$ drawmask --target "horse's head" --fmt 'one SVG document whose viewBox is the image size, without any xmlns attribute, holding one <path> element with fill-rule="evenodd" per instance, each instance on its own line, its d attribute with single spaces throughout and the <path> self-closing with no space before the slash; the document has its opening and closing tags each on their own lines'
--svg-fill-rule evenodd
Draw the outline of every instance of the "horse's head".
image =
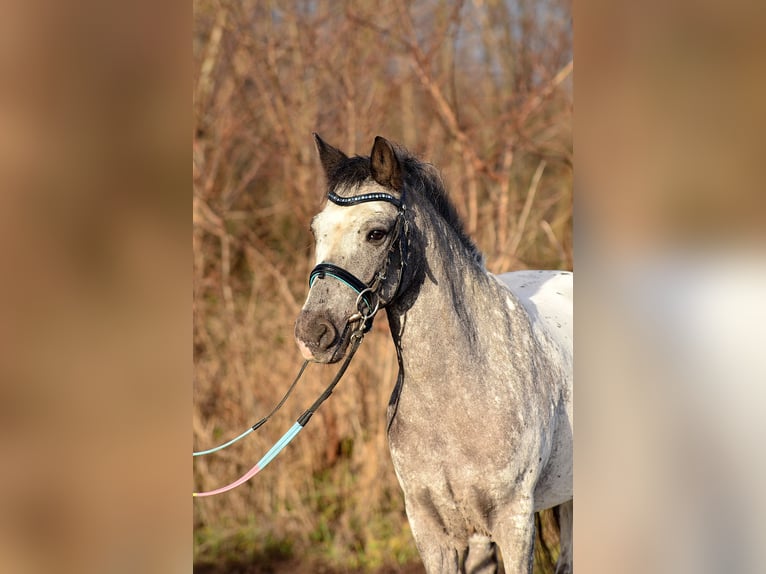
<svg viewBox="0 0 766 574">
<path fill-rule="evenodd" d="M 394 147 L 385 139 L 377 136 L 369 158 L 357 156 L 350 158 L 315 135 L 316 144 L 328 184 L 328 200 L 320 213 L 313 218 L 311 228 L 315 241 L 316 265 L 310 276 L 310 291 L 295 326 L 296 340 L 305 358 L 329 364 L 340 360 L 346 352 L 353 333 L 369 327 L 377 310 L 391 300 L 399 287 L 406 247 L 404 194 L 402 169 Z"/>
</svg>

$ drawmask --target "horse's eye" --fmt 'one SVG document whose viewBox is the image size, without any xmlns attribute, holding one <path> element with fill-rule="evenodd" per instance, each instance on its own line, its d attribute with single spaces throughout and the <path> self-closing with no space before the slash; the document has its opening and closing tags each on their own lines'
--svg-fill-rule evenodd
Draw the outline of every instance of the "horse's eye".
<svg viewBox="0 0 766 574">
<path fill-rule="evenodd" d="M 379 229 L 375 229 L 370 231 L 367 235 L 367 240 L 373 242 L 381 241 L 382 239 L 386 237 L 387 233 L 385 230 Z"/>
</svg>

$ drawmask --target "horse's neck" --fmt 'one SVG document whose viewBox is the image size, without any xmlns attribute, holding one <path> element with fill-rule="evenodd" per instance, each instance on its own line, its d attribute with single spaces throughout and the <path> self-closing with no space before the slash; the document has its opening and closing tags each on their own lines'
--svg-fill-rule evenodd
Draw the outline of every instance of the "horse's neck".
<svg viewBox="0 0 766 574">
<path fill-rule="evenodd" d="M 420 379 L 427 381 L 438 375 L 445 377 L 458 376 L 468 371 L 478 374 L 499 354 L 508 353 L 508 336 L 518 305 L 514 305 L 513 296 L 472 259 L 472 255 L 466 252 L 456 239 L 451 242 L 429 236 L 426 246 L 427 272 L 414 301 L 405 309 L 394 308 L 388 312 L 394 342 L 398 347 L 408 380 L 416 382 Z"/>
</svg>

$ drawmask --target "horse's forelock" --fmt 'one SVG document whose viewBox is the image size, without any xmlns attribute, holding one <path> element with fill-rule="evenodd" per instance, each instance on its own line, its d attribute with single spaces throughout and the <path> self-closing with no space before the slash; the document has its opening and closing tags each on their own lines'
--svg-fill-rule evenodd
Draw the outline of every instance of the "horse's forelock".
<svg viewBox="0 0 766 574">
<path fill-rule="evenodd" d="M 340 195 L 347 195 L 342 190 L 351 190 L 356 189 L 371 178 L 371 174 L 370 161 L 369 157 L 358 156 L 354 156 L 340 162 L 328 176 L 328 192 L 336 193 Z"/>
</svg>

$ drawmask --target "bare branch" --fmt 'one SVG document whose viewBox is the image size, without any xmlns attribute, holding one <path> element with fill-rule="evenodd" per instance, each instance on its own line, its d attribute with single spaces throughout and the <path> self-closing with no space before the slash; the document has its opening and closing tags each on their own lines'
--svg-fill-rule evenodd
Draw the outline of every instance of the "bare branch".
<svg viewBox="0 0 766 574">
<path fill-rule="evenodd" d="M 535 196 L 546 165 L 546 160 L 541 160 L 532 178 L 523 209 L 519 217 L 514 235 L 510 245 L 510 253 L 514 255 L 517 253 L 519 245 L 523 236 Z"/>
</svg>

